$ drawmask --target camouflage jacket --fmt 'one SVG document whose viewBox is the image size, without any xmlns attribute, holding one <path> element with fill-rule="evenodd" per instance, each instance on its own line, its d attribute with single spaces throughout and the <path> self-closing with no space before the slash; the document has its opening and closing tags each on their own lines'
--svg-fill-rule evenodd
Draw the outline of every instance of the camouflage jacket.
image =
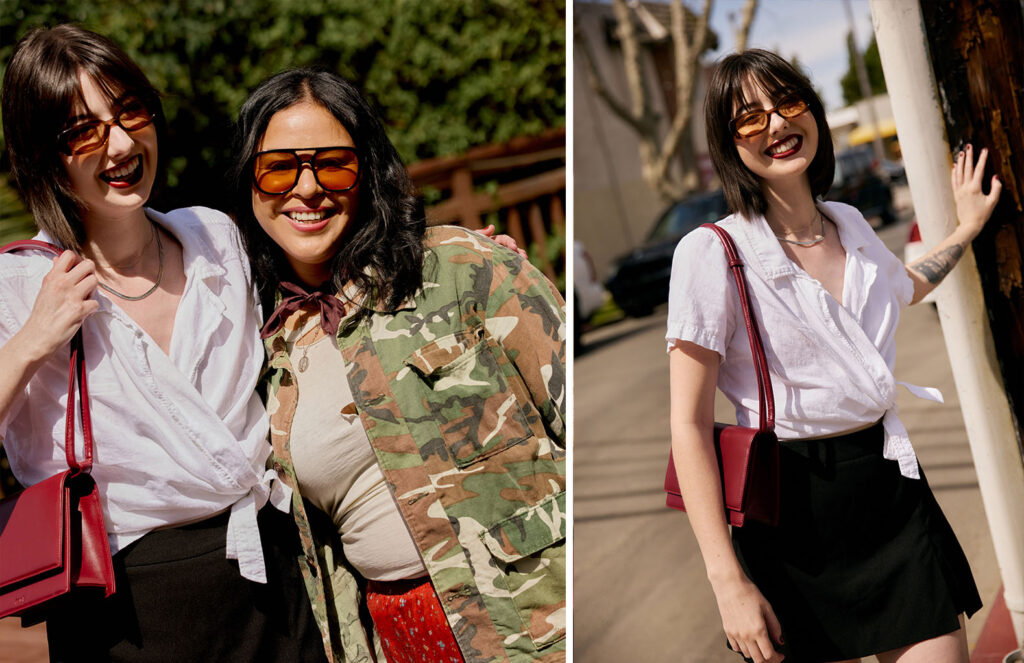
<svg viewBox="0 0 1024 663">
<path fill-rule="evenodd" d="M 425 233 L 424 288 L 395 311 L 374 314 L 356 324 L 343 324 L 337 339 L 356 406 L 387 483 L 410 530 L 467 663 L 565 661 L 565 540 L 566 532 L 564 415 L 566 402 L 564 303 L 555 288 L 530 264 L 488 240 L 459 228 L 439 227 Z M 331 661 L 369 662 L 371 648 L 383 663 L 378 640 L 362 606 L 362 581 L 346 562 L 333 524 L 294 490 L 293 511 L 305 552 L 299 561 Z M 276 469 L 294 489 L 296 485 L 289 447 L 289 431 L 298 396 L 283 332 L 268 339 L 267 401 Z"/>
</svg>

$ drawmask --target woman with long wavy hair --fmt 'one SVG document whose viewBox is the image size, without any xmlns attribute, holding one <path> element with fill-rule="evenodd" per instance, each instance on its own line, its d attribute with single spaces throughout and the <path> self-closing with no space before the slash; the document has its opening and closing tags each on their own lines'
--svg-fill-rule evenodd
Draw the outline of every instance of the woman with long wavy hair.
<svg viewBox="0 0 1024 663">
<path fill-rule="evenodd" d="M 353 85 L 329 71 L 302 69 L 276 75 L 255 89 L 239 114 L 235 151 L 238 161 L 231 174 L 236 216 L 269 320 L 264 331 L 269 359 L 266 383 L 275 466 L 294 491 L 292 508 L 304 547 L 300 564 L 328 651 L 339 661 L 423 661 L 565 660 L 565 306 L 555 288 L 523 258 L 458 227 L 428 227 L 404 167 L 372 108 Z"/>
</svg>

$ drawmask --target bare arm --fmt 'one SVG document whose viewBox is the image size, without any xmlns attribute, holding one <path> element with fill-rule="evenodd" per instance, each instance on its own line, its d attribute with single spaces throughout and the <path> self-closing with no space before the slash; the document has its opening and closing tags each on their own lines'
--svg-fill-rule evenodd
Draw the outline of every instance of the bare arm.
<svg viewBox="0 0 1024 663">
<path fill-rule="evenodd" d="M 91 261 L 83 260 L 70 251 L 66 251 L 59 257 L 54 259 L 54 266 L 44 279 L 32 311 L 24 326 L 0 348 L 0 364 L 4 369 L 0 374 L 0 421 L 6 417 L 15 399 L 24 389 L 39 368 L 53 352 L 67 344 L 86 317 L 98 308 L 98 302 L 90 298 L 96 286 L 95 268 Z"/>
<path fill-rule="evenodd" d="M 686 341 L 678 341 L 669 353 L 670 371 L 672 447 L 676 470 L 691 525 L 698 543 L 717 602 L 730 646 L 758 663 L 782 661 L 782 657 L 775 652 L 769 636 L 780 641 L 781 629 L 772 609 L 756 587 L 745 575 L 734 553 L 724 515 L 724 507 L 716 455 L 713 446 L 714 402 L 719 362 L 719 354 Z"/>
<path fill-rule="evenodd" d="M 968 145 L 958 156 L 953 168 L 951 177 L 959 224 L 950 235 L 924 256 L 906 267 L 908 274 L 914 282 L 914 295 L 911 303 L 917 303 L 936 287 L 955 266 L 969 245 L 982 229 L 990 216 L 998 200 L 1002 186 L 997 176 L 993 176 L 989 195 L 982 194 L 982 178 L 988 153 L 987 148 L 982 149 L 976 166 L 974 162 L 972 145 Z"/>
</svg>

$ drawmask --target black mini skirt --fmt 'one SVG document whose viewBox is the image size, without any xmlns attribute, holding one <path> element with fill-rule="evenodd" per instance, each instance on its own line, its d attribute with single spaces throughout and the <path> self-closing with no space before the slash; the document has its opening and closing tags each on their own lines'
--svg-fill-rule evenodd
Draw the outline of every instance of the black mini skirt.
<svg viewBox="0 0 1024 663">
<path fill-rule="evenodd" d="M 74 595 L 47 620 L 47 635 L 51 662 L 165 663 L 326 663 L 326 654 L 297 563 L 300 552 L 298 533 L 290 515 L 278 512 L 268 505 L 258 515 L 268 582 L 262 585 L 242 578 L 237 562 L 226 559 L 227 512 L 197 523 L 150 532 L 113 556 L 117 593 L 108 599 L 87 594 Z"/>
<path fill-rule="evenodd" d="M 974 614 L 982 605 L 967 559 L 922 474 L 920 480 L 902 477 L 896 462 L 882 458 L 884 434 L 881 423 L 864 430 L 840 437 L 803 441 L 787 441 L 780 444 L 781 493 L 779 526 L 773 527 L 752 523 L 732 530 L 733 545 L 746 572 L 770 603 L 781 623 L 785 645 L 777 646 L 789 663 L 816 663 L 862 657 L 912 644 L 957 630 L 959 613 Z"/>
</svg>

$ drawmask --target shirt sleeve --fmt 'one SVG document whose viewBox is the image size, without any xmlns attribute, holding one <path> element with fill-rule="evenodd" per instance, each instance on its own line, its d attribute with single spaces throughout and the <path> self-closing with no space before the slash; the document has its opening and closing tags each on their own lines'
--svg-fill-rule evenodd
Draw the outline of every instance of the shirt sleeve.
<svg viewBox="0 0 1024 663">
<path fill-rule="evenodd" d="M 31 305 L 38 290 L 38 284 L 32 285 L 31 271 L 24 256 L 15 257 L 10 255 L 0 256 L 0 347 L 5 346 L 21 328 L 31 312 Z M 0 420 L 0 443 L 6 436 L 10 421 L 12 421 L 24 404 L 27 394 L 27 387 L 15 399 L 4 418 Z M 27 298 L 31 290 L 31 298 Z"/>
<path fill-rule="evenodd" d="M 501 247 L 495 246 L 491 253 L 493 279 L 487 307 L 488 318 L 499 317 L 516 320 L 516 325 L 501 339 L 502 346 L 510 355 L 544 421 L 545 426 L 554 441 L 561 446 L 565 446 L 566 376 L 566 332 L 565 303 L 555 286 L 535 267 L 517 255 Z"/>
<path fill-rule="evenodd" d="M 905 264 L 902 260 L 886 248 L 885 252 L 891 261 L 889 268 L 891 271 L 891 283 L 896 297 L 901 307 L 906 307 L 912 303 L 914 294 L 914 283 L 907 272 Z"/>
<path fill-rule="evenodd" d="M 887 247 L 859 210 L 847 204 L 835 202 L 828 202 L 825 207 L 834 215 L 842 215 L 845 221 L 855 225 L 855 231 L 867 240 L 870 258 L 878 265 L 879 275 L 901 308 L 912 303 L 914 292 L 914 283 L 906 271 L 904 262 Z"/>
<path fill-rule="evenodd" d="M 690 233 L 681 240 L 674 253 L 670 280 L 668 317 L 666 336 L 669 351 L 677 341 L 687 341 L 716 352 L 723 358 L 735 328 L 735 313 L 738 301 L 734 280 L 729 271 L 724 249 L 718 237 L 711 230 L 699 229 Z"/>
</svg>

